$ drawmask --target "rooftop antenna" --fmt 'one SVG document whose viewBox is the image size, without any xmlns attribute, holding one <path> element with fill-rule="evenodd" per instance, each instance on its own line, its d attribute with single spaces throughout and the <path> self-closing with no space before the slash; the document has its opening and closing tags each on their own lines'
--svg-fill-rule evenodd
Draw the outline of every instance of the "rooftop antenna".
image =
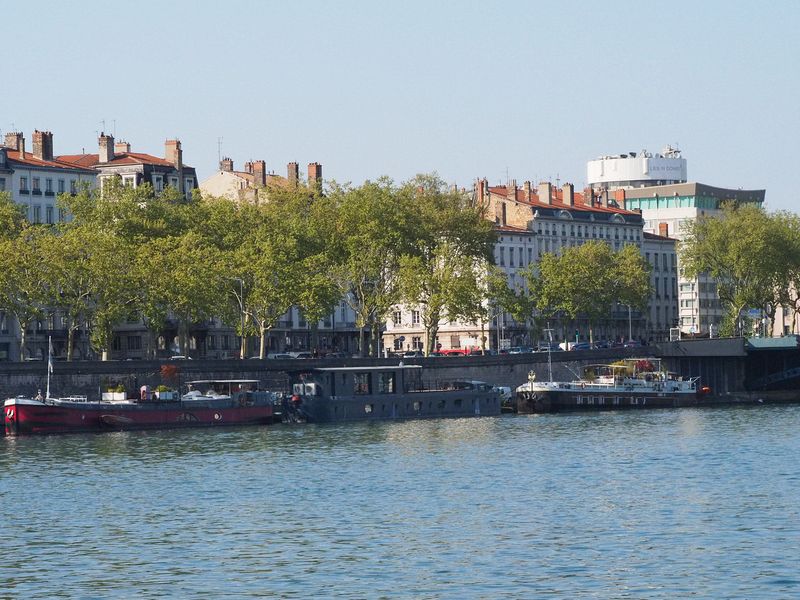
<svg viewBox="0 0 800 600">
<path fill-rule="evenodd" d="M 507 165 L 506 168 L 506 186 L 508 186 L 510 182 L 509 175 L 509 170 Z"/>
<path fill-rule="evenodd" d="M 113 119 L 112 122 L 112 128 L 113 132 L 112 134 L 116 139 L 116 119 Z"/>
<path fill-rule="evenodd" d="M 223 136 L 222 138 L 221 136 L 217 138 L 218 152 L 218 163 L 221 162 L 221 147 L 223 140 Z"/>
<path fill-rule="evenodd" d="M 560 187 L 560 177 L 559 173 L 557 173 L 556 178 L 556 186 L 559 187 Z"/>
<path fill-rule="evenodd" d="M 102 119 L 100 122 L 100 123 L 102 127 L 101 131 L 104 132 L 106 127 L 106 123 L 105 119 Z"/>
</svg>

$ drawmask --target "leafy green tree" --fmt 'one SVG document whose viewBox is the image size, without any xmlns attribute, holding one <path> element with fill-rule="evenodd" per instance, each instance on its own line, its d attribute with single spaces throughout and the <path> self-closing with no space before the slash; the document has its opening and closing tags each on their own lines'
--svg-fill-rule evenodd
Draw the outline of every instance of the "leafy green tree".
<svg viewBox="0 0 800 600">
<path fill-rule="evenodd" d="M 641 257 L 637 248 L 630 244 L 616 254 L 608 244 L 598 241 L 591 241 L 578 246 L 566 248 L 560 256 L 550 253 L 543 255 L 538 265 L 538 272 L 533 264 L 526 273 L 531 289 L 535 290 L 537 308 L 546 315 L 553 315 L 560 311 L 571 320 L 582 316 L 588 320 L 590 328 L 590 341 L 593 341 L 593 326 L 608 316 L 614 302 L 619 301 L 640 309 L 645 307 L 650 296 L 649 265 Z"/>
<path fill-rule="evenodd" d="M 706 273 L 717 281 L 718 296 L 729 311 L 727 323 L 739 323 L 742 310 L 748 307 L 759 307 L 768 310 L 778 304 L 777 290 L 788 285 L 787 256 L 791 256 L 789 246 L 793 239 L 782 222 L 782 217 L 768 214 L 762 207 L 752 204 L 738 205 L 730 203 L 723 206 L 722 216 L 704 216 L 688 224 L 686 236 L 680 246 L 680 254 L 685 276 L 692 279 Z"/>
<path fill-rule="evenodd" d="M 474 206 L 471 199 L 456 190 L 451 190 L 435 175 L 419 176 L 405 185 L 402 192 L 409 210 L 409 219 L 414 225 L 414 235 L 409 253 L 400 258 L 398 277 L 401 284 L 401 297 L 406 304 L 419 308 L 421 323 L 425 331 L 425 350 L 427 354 L 433 350 L 441 321 L 446 318 L 452 321 L 461 320 L 476 322 L 483 314 L 487 299 L 485 276 L 492 262 L 492 250 L 495 239 L 491 223 L 484 216 L 482 207 Z"/>
<path fill-rule="evenodd" d="M 384 177 L 374 182 L 368 181 L 356 188 L 344 187 L 333 184 L 329 194 L 325 201 L 332 226 L 328 249 L 334 265 L 331 270 L 331 277 L 338 287 L 339 295 L 343 297 L 355 314 L 356 325 L 359 329 L 359 347 L 362 355 L 366 355 L 365 330 L 371 331 L 371 354 L 377 354 L 381 328 L 392 307 L 400 301 L 398 274 L 400 257 L 409 251 L 412 227 L 407 208 L 392 181 Z"/>
</svg>

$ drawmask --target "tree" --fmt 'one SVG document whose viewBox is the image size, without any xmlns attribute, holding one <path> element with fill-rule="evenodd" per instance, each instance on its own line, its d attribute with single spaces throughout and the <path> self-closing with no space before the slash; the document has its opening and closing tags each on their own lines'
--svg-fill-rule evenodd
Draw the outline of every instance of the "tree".
<svg viewBox="0 0 800 600">
<path fill-rule="evenodd" d="M 425 352 L 429 354 L 436 346 L 436 339 L 441 321 L 446 318 L 452 321 L 462 319 L 474 323 L 484 315 L 488 295 L 485 277 L 492 263 L 492 249 L 495 238 L 491 223 L 484 217 L 483 208 L 472 204 L 471 199 L 456 190 L 449 190 L 442 180 L 435 175 L 419 176 L 405 185 L 401 191 L 409 208 L 409 219 L 414 225 L 412 243 L 408 253 L 400 258 L 398 277 L 401 284 L 401 298 L 407 305 L 419 308 L 421 323 L 425 331 Z"/>
<path fill-rule="evenodd" d="M 616 254 L 608 244 L 598 241 L 590 241 L 581 245 L 565 249 L 560 256 L 550 253 L 544 254 L 538 264 L 538 273 L 532 264 L 525 275 L 529 282 L 529 287 L 535 291 L 537 308 L 548 316 L 560 311 L 573 320 L 583 315 L 589 322 L 590 342 L 593 337 L 593 325 L 608 315 L 614 302 L 619 301 L 640 309 L 645 307 L 650 294 L 649 265 L 641 257 L 637 248 L 631 244 Z"/>
<path fill-rule="evenodd" d="M 728 310 L 728 322 L 735 325 L 739 320 L 741 312 L 748 307 L 760 307 L 768 310 L 776 305 L 776 291 L 788 285 L 789 277 L 786 258 L 793 255 L 789 249 L 794 237 L 785 226 L 789 221 L 781 222 L 783 217 L 767 214 L 762 207 L 752 204 L 737 205 L 732 203 L 725 203 L 720 216 L 703 216 L 688 224 L 686 236 L 680 246 L 680 254 L 685 276 L 693 279 L 704 273 L 715 279 L 719 298 Z"/>
<path fill-rule="evenodd" d="M 332 224 L 329 249 L 333 264 L 331 275 L 338 288 L 340 297 L 344 298 L 355 314 L 356 326 L 360 329 L 359 346 L 362 355 L 366 355 L 365 332 L 368 328 L 372 334 L 371 354 L 376 355 L 380 336 L 380 330 L 392 307 L 400 301 L 398 274 L 400 256 L 409 251 L 411 235 L 408 210 L 392 181 L 385 177 L 374 182 L 368 181 L 356 188 L 333 185 L 325 201 Z"/>
</svg>

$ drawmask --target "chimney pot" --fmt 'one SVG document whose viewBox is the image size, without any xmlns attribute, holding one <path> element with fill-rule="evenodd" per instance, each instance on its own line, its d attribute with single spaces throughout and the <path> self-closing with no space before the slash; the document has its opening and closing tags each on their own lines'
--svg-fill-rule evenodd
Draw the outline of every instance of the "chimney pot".
<svg viewBox="0 0 800 600">
<path fill-rule="evenodd" d="M 107 163 L 115 159 L 114 148 L 115 144 L 113 135 L 107 135 L 102 131 L 98 139 L 99 147 L 98 159 L 100 163 Z"/>
</svg>

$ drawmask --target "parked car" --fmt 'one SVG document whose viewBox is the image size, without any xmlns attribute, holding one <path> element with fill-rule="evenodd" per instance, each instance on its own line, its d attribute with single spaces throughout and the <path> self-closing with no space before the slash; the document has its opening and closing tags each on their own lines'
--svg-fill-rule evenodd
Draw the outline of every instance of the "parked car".
<svg viewBox="0 0 800 600">
<path fill-rule="evenodd" d="M 290 354 L 296 359 L 310 359 L 314 358 L 312 352 L 302 351 L 298 351 L 300 352 L 294 352 Z"/>
<path fill-rule="evenodd" d="M 509 354 L 518 354 L 533 353 L 534 349 L 530 346 L 517 346 L 509 348 Z"/>
<path fill-rule="evenodd" d="M 629 340 L 624 343 L 624 348 L 638 348 L 642 347 L 642 343 L 636 340 Z"/>
<path fill-rule="evenodd" d="M 191 357 L 186 356 L 182 355 L 174 355 L 170 357 L 170 360 L 192 360 Z"/>
<path fill-rule="evenodd" d="M 592 349 L 592 345 L 588 342 L 578 342 L 580 343 L 575 343 L 571 345 L 570 350 L 573 351 L 590 350 Z"/>
<path fill-rule="evenodd" d="M 609 347 L 609 345 L 607 341 L 603 340 L 599 341 L 595 341 L 593 345 L 595 349 L 605 349 Z"/>
<path fill-rule="evenodd" d="M 282 360 L 295 359 L 293 358 L 295 357 L 290 354 L 286 353 L 274 353 L 266 355 L 268 359 L 284 359 Z M 257 357 L 252 357 L 255 358 L 259 358 Z"/>
<path fill-rule="evenodd" d="M 422 351 L 416 350 L 411 350 L 403 353 L 402 356 L 404 358 L 419 358 L 424 357 L 424 353 Z"/>
</svg>

